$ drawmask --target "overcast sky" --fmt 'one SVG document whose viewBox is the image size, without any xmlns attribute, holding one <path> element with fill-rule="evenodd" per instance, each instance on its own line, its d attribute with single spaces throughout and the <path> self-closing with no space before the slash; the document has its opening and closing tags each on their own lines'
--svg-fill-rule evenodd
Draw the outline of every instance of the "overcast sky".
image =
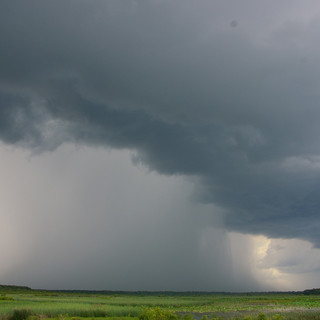
<svg viewBox="0 0 320 320">
<path fill-rule="evenodd" d="M 211 291 L 294 290 L 320 286 L 320 93 L 320 4 L 318 0 L 284 0 L 280 1 L 232 0 L 130 0 L 54 0 L 1 0 L 0 5 L 0 174 L 0 248 L 1 252 L 0 283 L 22 284 L 40 288 L 136 290 L 207 290 Z"/>
</svg>

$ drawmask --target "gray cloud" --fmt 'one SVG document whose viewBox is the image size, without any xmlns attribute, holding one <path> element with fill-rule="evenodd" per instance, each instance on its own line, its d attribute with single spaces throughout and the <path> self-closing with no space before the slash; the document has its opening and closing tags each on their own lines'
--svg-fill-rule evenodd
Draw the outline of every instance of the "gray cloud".
<svg viewBox="0 0 320 320">
<path fill-rule="evenodd" d="M 235 1 L 177 1 L 173 2 L 163 1 L 56 1 L 52 2 L 34 1 L 1 1 L 0 36 L 3 48 L 0 61 L 0 129 L 1 139 L 7 143 L 31 147 L 37 150 L 52 150 L 64 142 L 132 149 L 137 152 L 135 159 L 160 173 L 171 175 L 180 174 L 199 177 L 198 196 L 201 201 L 217 204 L 226 209 L 225 221 L 227 229 L 278 237 L 300 237 L 319 245 L 319 220 L 318 216 L 320 192 L 319 145 L 319 56 L 318 35 L 320 23 L 318 2 L 310 1 L 304 6 L 298 1 L 269 2 L 264 4 L 244 0 L 240 5 Z"/>
</svg>

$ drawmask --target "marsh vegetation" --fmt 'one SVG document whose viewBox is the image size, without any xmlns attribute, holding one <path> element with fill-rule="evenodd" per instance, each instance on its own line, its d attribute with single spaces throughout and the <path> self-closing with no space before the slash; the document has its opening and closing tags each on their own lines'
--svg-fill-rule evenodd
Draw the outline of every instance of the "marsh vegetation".
<svg viewBox="0 0 320 320">
<path fill-rule="evenodd" d="M 320 319 L 320 295 L 308 295 L 301 293 L 246 293 L 238 294 L 216 293 L 207 293 L 143 292 L 79 291 L 52 291 L 34 290 L 24 287 L 0 286 L 0 315 L 3 320 L 44 320 L 48 319 L 57 320 L 177 320 L 209 320 L 224 319 L 269 320 Z"/>
</svg>

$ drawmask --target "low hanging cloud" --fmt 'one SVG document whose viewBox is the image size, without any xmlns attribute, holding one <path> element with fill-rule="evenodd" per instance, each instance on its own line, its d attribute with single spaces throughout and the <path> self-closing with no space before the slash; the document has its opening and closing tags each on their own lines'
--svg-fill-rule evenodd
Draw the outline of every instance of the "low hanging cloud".
<svg viewBox="0 0 320 320">
<path fill-rule="evenodd" d="M 298 1 L 270 2 L 263 4 L 247 0 L 240 3 L 236 1 L 71 1 L 4 1 L 0 5 L 0 35 L 2 50 L 0 54 L 0 138 L 6 143 L 30 148 L 36 152 L 55 149 L 64 142 L 134 150 L 136 154 L 134 161 L 166 175 L 185 175 L 197 177 L 199 201 L 211 203 L 224 208 L 226 229 L 287 239 L 297 237 L 308 240 L 319 246 L 320 166 L 319 120 L 320 48 L 318 41 L 320 26 L 320 7 L 317 1 L 309 1 L 303 4 Z"/>
</svg>

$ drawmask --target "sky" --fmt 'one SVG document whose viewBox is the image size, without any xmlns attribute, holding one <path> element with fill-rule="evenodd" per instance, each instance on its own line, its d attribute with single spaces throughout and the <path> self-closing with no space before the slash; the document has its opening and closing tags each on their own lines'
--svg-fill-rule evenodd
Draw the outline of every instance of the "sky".
<svg viewBox="0 0 320 320">
<path fill-rule="evenodd" d="M 54 0 L 1 0 L 0 5 L 0 195 L 0 283 L 49 289 L 224 291 L 301 290 L 320 286 L 320 103 L 320 4 L 318 0 L 257 1 L 253 0 L 107 0 Z"/>
</svg>

